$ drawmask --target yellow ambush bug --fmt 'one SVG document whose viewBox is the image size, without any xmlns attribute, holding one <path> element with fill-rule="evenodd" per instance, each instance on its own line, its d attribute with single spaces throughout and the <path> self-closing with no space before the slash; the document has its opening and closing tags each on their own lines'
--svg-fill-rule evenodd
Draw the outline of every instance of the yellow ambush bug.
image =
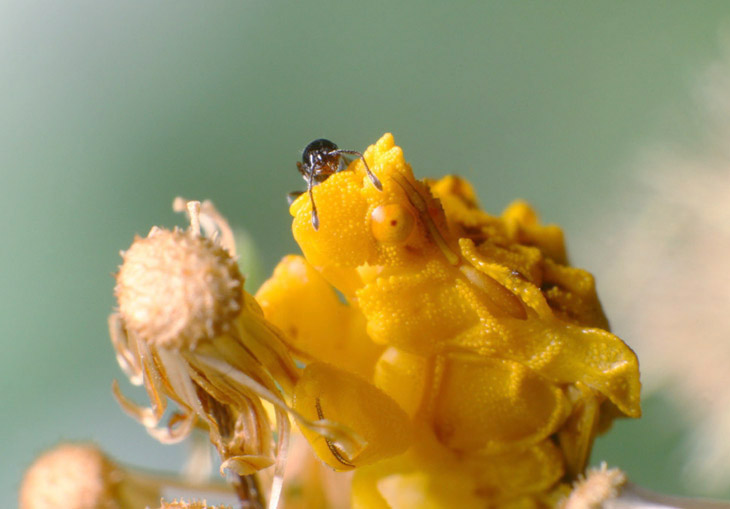
<svg viewBox="0 0 730 509">
<path fill-rule="evenodd" d="M 619 416 L 640 417 L 638 361 L 633 351 L 609 330 L 596 293 L 592 275 L 568 264 L 561 230 L 557 226 L 540 224 L 534 211 L 524 202 L 514 202 L 498 217 L 480 210 L 469 182 L 451 175 L 438 180 L 416 180 L 391 134 L 386 134 L 345 170 L 330 173 L 291 204 L 293 234 L 304 256 L 286 256 L 255 296 L 267 320 L 282 331 L 282 337 L 293 357 L 305 367 L 292 393 L 293 409 L 309 421 L 325 420 L 344 424 L 368 444 L 351 457 L 323 434 L 301 429 L 317 455 L 335 470 L 354 470 L 352 507 L 374 508 L 423 507 L 553 507 L 585 467 L 594 437 Z"/>
</svg>

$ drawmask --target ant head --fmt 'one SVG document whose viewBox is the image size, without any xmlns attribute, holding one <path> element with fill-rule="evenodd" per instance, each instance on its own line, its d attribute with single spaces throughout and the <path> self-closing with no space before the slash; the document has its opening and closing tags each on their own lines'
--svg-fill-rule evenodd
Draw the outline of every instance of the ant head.
<svg viewBox="0 0 730 509">
<path fill-rule="evenodd" d="M 317 139 L 308 144 L 305 148 L 302 154 L 302 163 L 311 171 L 315 171 L 324 166 L 339 165 L 340 153 L 336 144 L 329 140 L 325 139 Z"/>
</svg>

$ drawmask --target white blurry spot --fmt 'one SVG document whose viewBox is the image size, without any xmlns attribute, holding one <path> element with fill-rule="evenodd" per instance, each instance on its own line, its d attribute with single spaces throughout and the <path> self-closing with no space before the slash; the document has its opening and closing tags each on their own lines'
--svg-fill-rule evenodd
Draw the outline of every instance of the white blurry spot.
<svg viewBox="0 0 730 509">
<path fill-rule="evenodd" d="M 721 59 L 714 63 L 700 79 L 698 88 L 702 139 L 691 148 L 667 146 L 647 152 L 637 164 L 636 181 L 627 183 L 627 193 L 640 204 L 638 210 L 619 220 L 611 240 L 615 247 L 604 273 L 608 278 L 601 282 L 610 303 L 610 315 L 618 333 L 636 349 L 641 362 L 642 380 L 646 393 L 669 385 L 671 397 L 692 425 L 692 459 L 688 467 L 688 479 L 710 490 L 723 489 L 730 475 L 730 350 L 730 40 Z"/>
</svg>

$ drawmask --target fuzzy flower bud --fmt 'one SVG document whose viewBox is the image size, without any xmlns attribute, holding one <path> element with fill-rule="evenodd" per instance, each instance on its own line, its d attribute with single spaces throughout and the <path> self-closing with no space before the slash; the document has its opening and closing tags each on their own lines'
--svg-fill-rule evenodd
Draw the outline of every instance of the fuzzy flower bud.
<svg viewBox="0 0 730 509">
<path fill-rule="evenodd" d="M 76 509 L 135 509 L 152 504 L 157 504 L 160 498 L 160 493 L 156 486 L 144 482 L 111 461 L 95 446 L 88 444 L 62 444 L 44 454 L 33 463 L 24 476 L 20 491 L 20 509 L 48 509 L 53 508 Z"/>
</svg>

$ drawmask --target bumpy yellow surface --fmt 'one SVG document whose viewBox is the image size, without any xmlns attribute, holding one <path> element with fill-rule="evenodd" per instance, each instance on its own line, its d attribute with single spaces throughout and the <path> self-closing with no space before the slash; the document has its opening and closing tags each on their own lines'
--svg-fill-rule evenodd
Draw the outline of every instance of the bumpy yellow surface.
<svg viewBox="0 0 730 509">
<path fill-rule="evenodd" d="M 323 417 L 343 423 L 366 439 L 367 446 L 352 458 L 312 433 L 307 436 L 318 455 L 335 469 L 357 469 L 353 483 L 354 507 L 540 507 L 553 504 L 567 482 L 583 470 L 596 433 L 606 428 L 615 416 L 640 416 L 638 361 L 630 348 L 608 331 L 591 274 L 568 265 L 561 229 L 540 223 L 528 204 L 516 201 L 497 218 L 480 210 L 469 182 L 455 176 L 418 182 L 389 133 L 364 153 L 369 166 L 382 183 L 383 191 L 374 188 L 360 160 L 313 188 L 321 225 L 315 232 L 311 222 L 311 204 L 306 193 L 292 204 L 293 233 L 305 257 L 287 256 L 257 295 L 267 318 L 287 333 L 290 346 L 308 366 L 295 390 L 294 407 L 309 418 Z M 340 301 L 333 288 L 343 294 L 346 304 Z"/>
</svg>

